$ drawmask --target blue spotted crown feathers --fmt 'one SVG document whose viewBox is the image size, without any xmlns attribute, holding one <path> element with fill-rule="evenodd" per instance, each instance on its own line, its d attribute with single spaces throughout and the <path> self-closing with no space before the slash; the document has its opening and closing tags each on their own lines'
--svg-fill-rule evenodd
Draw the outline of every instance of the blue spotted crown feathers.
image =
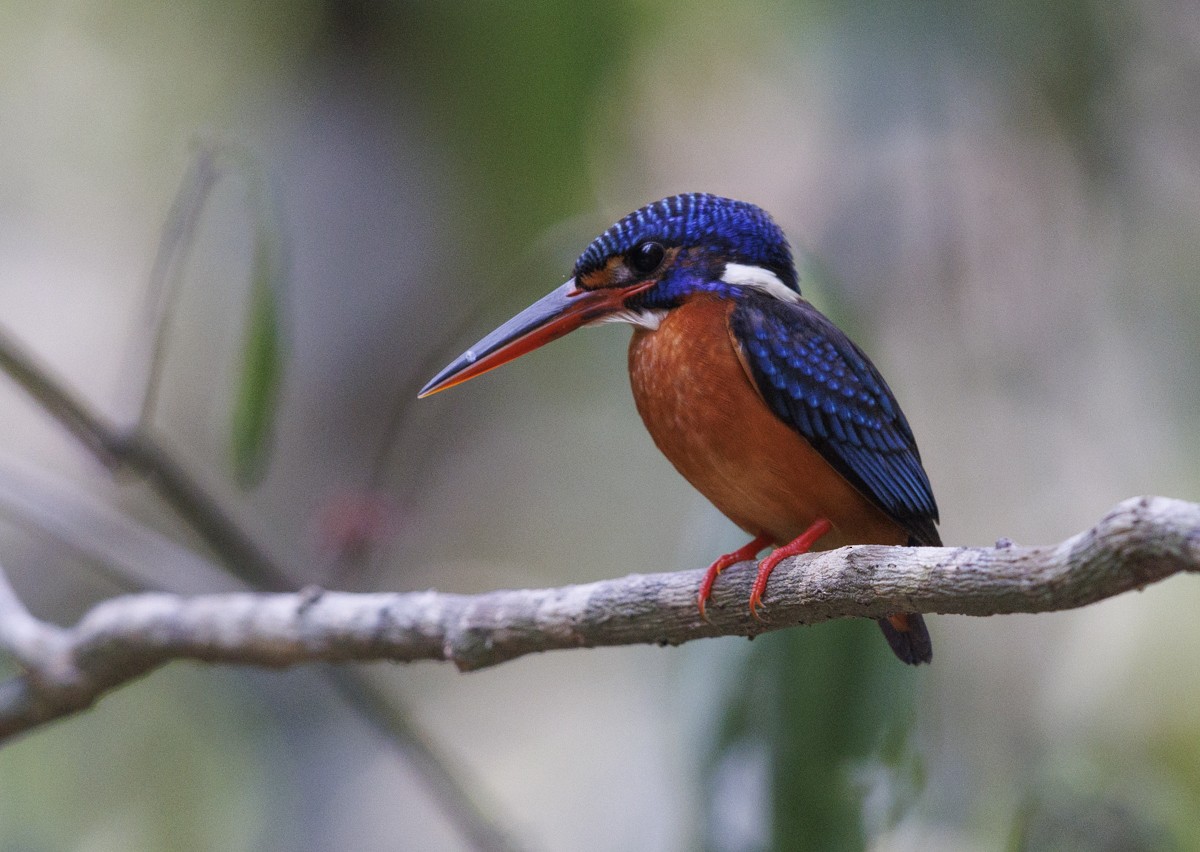
<svg viewBox="0 0 1200 852">
<path fill-rule="evenodd" d="M 728 261 L 762 267 L 773 271 L 788 288 L 799 292 L 797 276 L 787 238 L 767 212 L 750 203 L 704 193 L 687 193 L 668 197 L 647 205 L 625 216 L 596 238 L 577 259 L 573 274 L 577 277 L 602 267 L 608 257 L 628 252 L 645 240 L 656 240 L 672 245 L 718 249 Z"/>
</svg>

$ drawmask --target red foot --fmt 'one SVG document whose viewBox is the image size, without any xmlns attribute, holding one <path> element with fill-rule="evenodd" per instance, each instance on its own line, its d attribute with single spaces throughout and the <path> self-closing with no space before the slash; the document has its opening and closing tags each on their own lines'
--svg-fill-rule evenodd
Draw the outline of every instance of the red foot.
<svg viewBox="0 0 1200 852">
<path fill-rule="evenodd" d="M 824 518 L 819 518 L 803 533 L 788 544 L 777 548 L 760 563 L 749 601 L 750 611 L 756 619 L 760 618 L 758 611 L 763 605 L 762 599 L 770 576 L 779 562 L 788 557 L 806 553 L 824 535 L 831 529 L 831 522 Z"/>
<path fill-rule="evenodd" d="M 707 621 L 706 604 L 715 581 L 721 571 L 734 564 L 753 559 L 757 554 L 772 542 L 768 537 L 760 535 L 741 548 L 718 557 L 708 568 L 700 587 L 698 595 L 698 606 L 701 617 Z"/>
</svg>

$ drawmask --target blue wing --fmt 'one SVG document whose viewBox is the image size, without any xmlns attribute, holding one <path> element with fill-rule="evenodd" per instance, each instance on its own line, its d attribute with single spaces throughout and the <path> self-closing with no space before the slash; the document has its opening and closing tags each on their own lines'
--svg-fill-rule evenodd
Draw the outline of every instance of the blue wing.
<svg viewBox="0 0 1200 852">
<path fill-rule="evenodd" d="M 804 436 L 837 471 L 909 532 L 913 543 L 934 546 L 942 544 L 936 529 L 938 510 L 910 426 L 885 381 L 869 360 L 849 338 L 807 302 L 785 302 L 763 293 L 749 292 L 738 300 L 730 318 L 731 331 L 740 345 L 758 391 L 777 417 Z"/>
</svg>

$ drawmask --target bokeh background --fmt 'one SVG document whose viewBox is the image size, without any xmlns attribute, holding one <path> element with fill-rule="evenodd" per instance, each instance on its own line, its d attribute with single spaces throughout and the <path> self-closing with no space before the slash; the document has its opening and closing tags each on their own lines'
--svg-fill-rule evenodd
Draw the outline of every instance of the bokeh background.
<svg viewBox="0 0 1200 852">
<path fill-rule="evenodd" d="M 802 289 L 872 354 L 901 400 L 921 444 L 950 544 L 1053 543 L 1089 525 L 1120 499 L 1147 492 L 1200 500 L 1200 7 L 1191 0 L 1084 0 L 532 3 L 12 1 L 0 8 L 0 322 L 105 416 L 127 423 L 140 388 L 129 357 L 143 339 L 148 282 L 170 209 L 200 151 L 229 145 L 243 164 L 213 190 L 187 243 L 153 419 L 154 432 L 302 582 L 354 589 L 480 591 L 700 567 L 742 538 L 659 457 L 632 408 L 624 369 L 627 332 L 613 326 L 582 333 L 453 392 L 416 404 L 415 392 L 434 370 L 509 315 L 561 282 L 586 241 L 628 210 L 672 192 L 703 190 L 751 200 L 774 212 L 802 258 Z M 1072 613 L 983 619 L 931 617 L 936 663 L 918 672 L 897 665 L 870 624 L 842 622 L 757 639 L 549 654 L 464 677 L 441 665 L 369 669 L 516 846 L 531 850 L 836 849 L 1200 849 L 1200 584 L 1178 579 Z M 261 673 L 178 664 L 0 750 L 0 848 L 25 850 L 470 849 L 416 768 L 309 672 Z M 195 536 L 136 479 L 109 474 L 6 379 L 0 382 L 0 561 L 37 614 L 66 622 L 137 577 L 192 592 L 228 583 L 215 573 L 98 535 L 99 518 L 136 525 L 207 557 Z M 284 273 L 276 297 L 284 348 L 272 456 L 259 485 L 240 489 L 229 460 L 260 211 L 270 208 Z"/>
</svg>

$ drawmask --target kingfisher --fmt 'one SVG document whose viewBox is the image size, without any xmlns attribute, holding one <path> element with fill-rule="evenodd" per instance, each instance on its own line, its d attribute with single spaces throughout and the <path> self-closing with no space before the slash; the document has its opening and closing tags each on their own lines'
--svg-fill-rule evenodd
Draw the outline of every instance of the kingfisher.
<svg viewBox="0 0 1200 852">
<path fill-rule="evenodd" d="M 853 544 L 940 546 L 938 509 L 911 428 L 883 377 L 861 349 L 802 296 L 788 239 L 768 213 L 754 204 L 704 193 L 686 193 L 661 199 L 626 215 L 590 243 L 576 261 L 569 280 L 494 330 L 437 374 L 418 394 L 422 398 L 474 378 L 581 327 L 621 321 L 634 327 L 627 360 L 635 406 L 658 448 L 687 480 L 752 539 L 748 544 L 713 561 L 696 594 L 701 617 L 721 570 L 775 548 L 759 565 L 749 600 L 750 613 L 758 617 L 773 568 L 786 557 Z M 931 661 L 933 647 L 922 615 L 898 612 L 877 620 L 895 656 L 911 666 Z"/>
</svg>

